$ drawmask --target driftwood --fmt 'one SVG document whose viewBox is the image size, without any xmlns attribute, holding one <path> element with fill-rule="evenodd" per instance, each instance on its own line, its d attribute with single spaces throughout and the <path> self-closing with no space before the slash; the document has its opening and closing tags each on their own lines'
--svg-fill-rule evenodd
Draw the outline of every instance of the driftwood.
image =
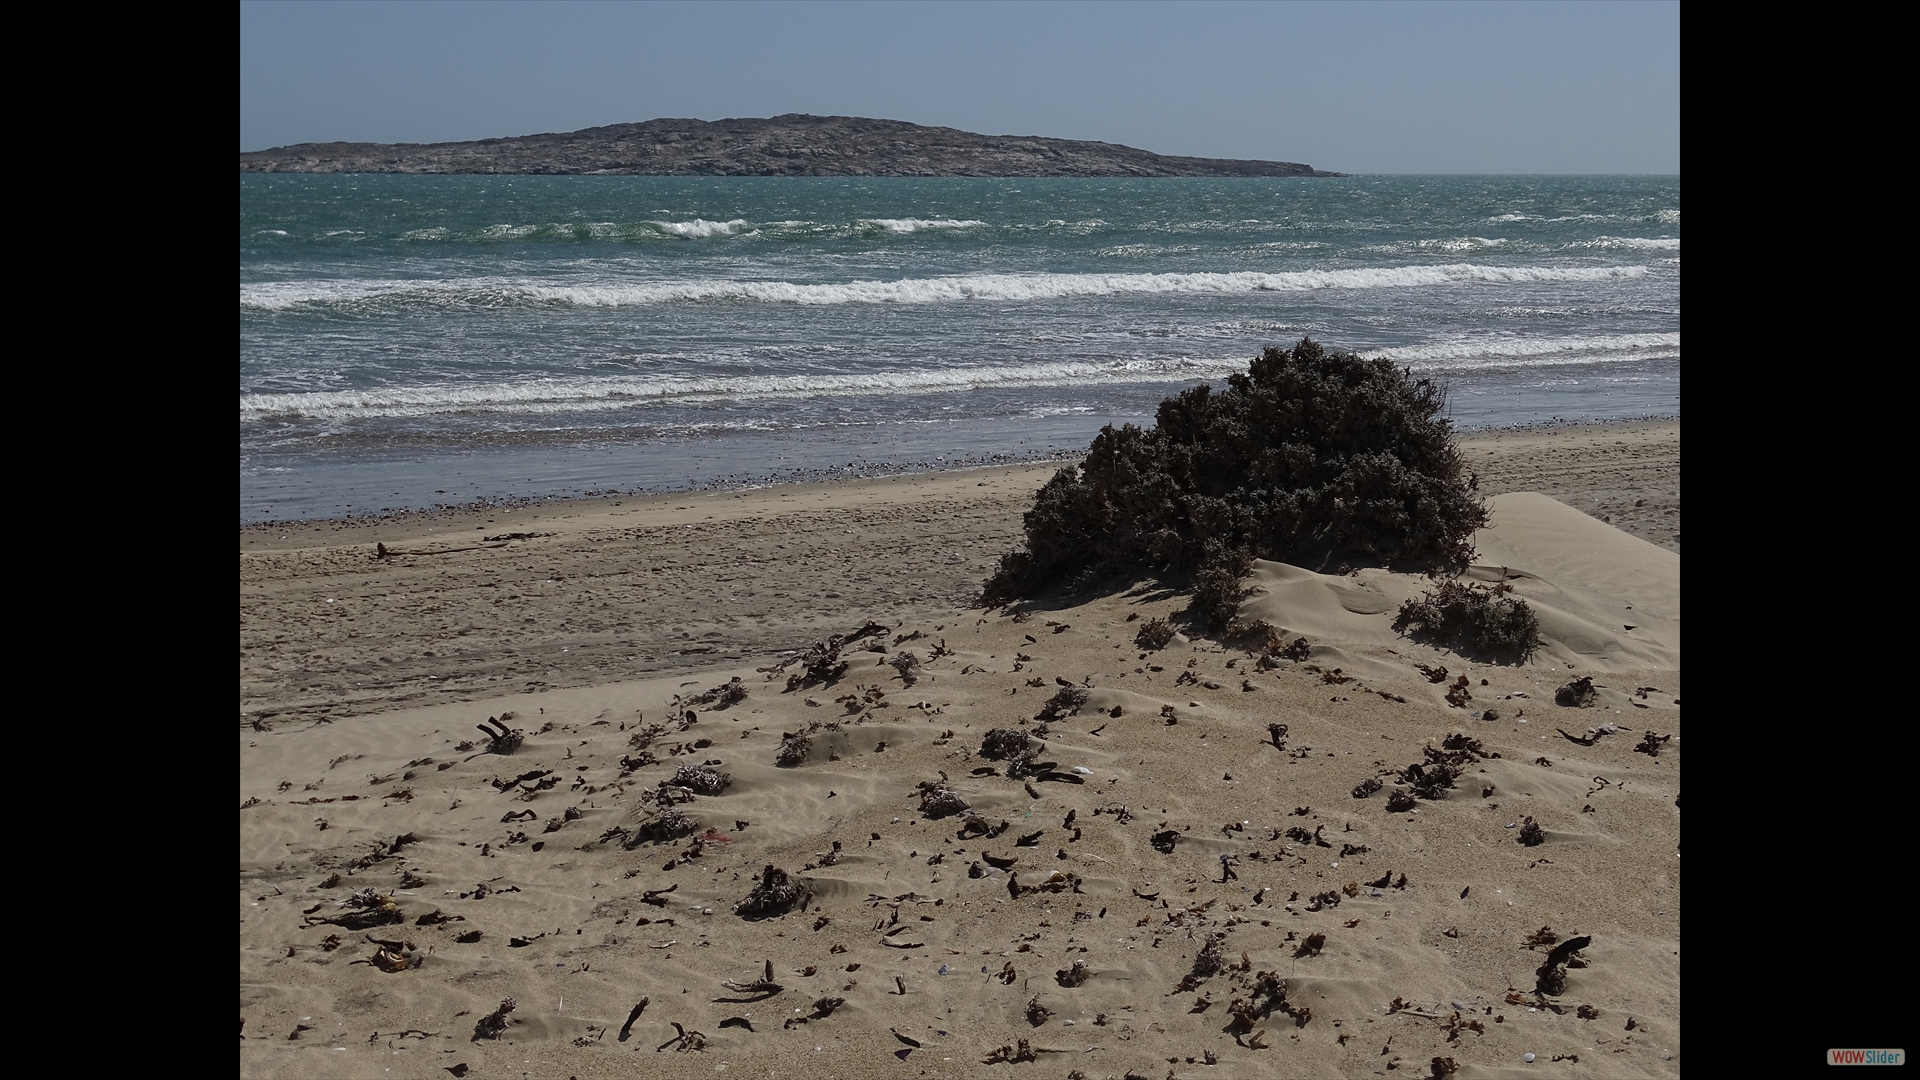
<svg viewBox="0 0 1920 1080">
<path fill-rule="evenodd" d="M 731 980 L 723 981 L 722 986 L 730 992 L 773 995 L 780 992 L 785 988 L 773 980 L 773 969 L 770 959 L 765 961 L 764 978 L 752 983 L 741 983 Z"/>
</svg>

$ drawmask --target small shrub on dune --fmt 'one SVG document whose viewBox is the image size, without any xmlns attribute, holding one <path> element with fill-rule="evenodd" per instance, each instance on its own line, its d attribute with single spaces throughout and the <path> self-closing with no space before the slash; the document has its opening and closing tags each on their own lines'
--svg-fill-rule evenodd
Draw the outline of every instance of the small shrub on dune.
<svg viewBox="0 0 1920 1080">
<path fill-rule="evenodd" d="M 1075 581 L 1093 581 L 1142 567 L 1194 580 L 1196 614 L 1217 628 L 1228 625 L 1242 595 L 1238 582 L 1253 557 L 1318 567 L 1339 561 L 1403 567 L 1463 567 L 1472 555 L 1472 534 L 1489 520 L 1452 440 L 1443 387 L 1380 360 L 1368 360 L 1304 340 L 1292 349 L 1269 348 L 1223 390 L 1198 385 L 1162 402 L 1152 429 L 1104 427 L 1079 465 L 1061 469 L 1038 493 L 1024 519 L 1025 549 L 1005 555 L 982 598 L 1000 604 Z"/>
<path fill-rule="evenodd" d="M 1394 630 L 1418 640 L 1450 647 L 1470 657 L 1523 662 L 1542 644 L 1538 618 L 1524 601 L 1511 596 L 1512 587 L 1503 583 L 1490 586 L 1451 580 L 1402 605 L 1392 625 Z"/>
<path fill-rule="evenodd" d="M 1173 627 L 1163 619 L 1155 618 L 1141 626 L 1134 639 L 1135 644 L 1141 648 L 1151 650 L 1164 649 L 1172 640 L 1175 632 Z"/>
</svg>

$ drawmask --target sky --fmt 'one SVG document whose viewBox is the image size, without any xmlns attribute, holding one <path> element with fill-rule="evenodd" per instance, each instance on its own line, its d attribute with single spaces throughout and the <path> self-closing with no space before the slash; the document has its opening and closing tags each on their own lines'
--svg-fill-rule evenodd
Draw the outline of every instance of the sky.
<svg viewBox="0 0 1920 1080">
<path fill-rule="evenodd" d="M 877 117 L 984 133 L 1103 140 L 1166 154 L 1294 161 L 1348 173 L 1679 173 L 1679 5 L 1663 0 L 1581 2 L 1117 3 L 893 2 L 515 3 L 247 0 L 240 5 L 240 147 L 243 152 L 308 141 L 439 142 L 561 131 L 665 117 L 716 119 L 800 113 Z"/>
</svg>

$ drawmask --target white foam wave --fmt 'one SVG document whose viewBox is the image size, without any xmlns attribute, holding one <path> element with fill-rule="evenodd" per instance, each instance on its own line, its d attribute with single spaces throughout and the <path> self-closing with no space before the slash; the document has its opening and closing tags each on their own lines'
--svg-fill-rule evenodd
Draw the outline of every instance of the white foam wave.
<svg viewBox="0 0 1920 1080">
<path fill-rule="evenodd" d="M 1588 240 L 1574 242 L 1564 245 L 1568 248 L 1613 249 L 1674 251 L 1680 249 L 1681 241 L 1677 238 L 1652 238 L 1603 236 Z"/>
<path fill-rule="evenodd" d="M 1503 246 L 1510 242 L 1504 238 L 1486 238 L 1471 236 L 1463 237 L 1435 238 L 1411 242 L 1403 246 L 1417 250 L 1434 250 L 1448 252 L 1468 251 Z"/>
<path fill-rule="evenodd" d="M 1382 358 L 1422 368 L 1462 369 L 1512 366 L 1529 363 L 1585 363 L 1624 362 L 1677 353 L 1680 347 L 1680 333 L 1640 333 L 1549 338 L 1527 337 L 1468 338 L 1367 352 L 1368 357 Z"/>
<path fill-rule="evenodd" d="M 745 219 L 734 219 L 726 221 L 710 221 L 700 217 L 690 221 L 651 221 L 647 223 L 663 232 L 673 235 L 690 238 L 700 238 L 732 235 L 748 226 Z"/>
<path fill-rule="evenodd" d="M 614 376 L 544 379 L 468 385 L 447 385 L 281 394 L 242 394 L 240 401 L 241 421 L 302 417 L 316 419 L 420 417 L 453 413 L 542 413 L 600 411 L 650 405 L 868 394 L 877 395 L 921 394 L 1018 387 L 1029 388 L 1217 379 L 1246 368 L 1245 357 L 1213 359 L 1183 358 L 1105 362 L 1070 362 L 972 366 L 938 369 L 875 371 L 843 374 L 700 376 Z"/>
<path fill-rule="evenodd" d="M 500 306 L 517 302 L 582 307 L 612 307 L 684 302 L 741 301 L 811 305 L 1041 300 L 1105 295 L 1282 292 L 1334 289 L 1412 288 L 1468 284 L 1512 284 L 1622 280 L 1646 275 L 1646 266 L 1586 267 L 1506 267 L 1464 264 L 1282 272 L 1123 274 L 990 274 L 894 280 L 807 284 L 779 281 L 712 280 L 645 283 L 588 283 L 559 285 L 520 279 L 399 280 L 336 280 L 242 284 L 241 307 L 280 311 L 306 305 L 350 305 L 375 300 L 478 307 Z"/>
<path fill-rule="evenodd" d="M 881 228 L 889 232 L 905 234 L 928 229 L 958 229 L 978 227 L 987 224 L 983 221 L 976 220 L 899 218 L 877 218 L 875 219 L 860 219 L 859 225 Z"/>
</svg>

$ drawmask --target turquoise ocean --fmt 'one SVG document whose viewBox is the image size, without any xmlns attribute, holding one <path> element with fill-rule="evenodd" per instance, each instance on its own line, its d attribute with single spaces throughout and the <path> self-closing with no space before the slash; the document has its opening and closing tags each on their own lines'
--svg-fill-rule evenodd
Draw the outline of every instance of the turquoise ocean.
<svg viewBox="0 0 1920 1080">
<path fill-rule="evenodd" d="M 240 482 L 242 522 L 352 516 L 467 502 L 753 484 L 1018 461 L 1082 450 L 1104 423 L 1148 423 L 1164 396 L 1243 369 L 1262 348 L 1303 338 L 1385 359 L 1448 384 L 1454 426 L 1465 431 L 1556 421 L 1679 415 L 1680 368 L 1679 177 L 1401 176 L 1269 179 L 941 179 L 242 175 L 240 189 Z"/>
</svg>

